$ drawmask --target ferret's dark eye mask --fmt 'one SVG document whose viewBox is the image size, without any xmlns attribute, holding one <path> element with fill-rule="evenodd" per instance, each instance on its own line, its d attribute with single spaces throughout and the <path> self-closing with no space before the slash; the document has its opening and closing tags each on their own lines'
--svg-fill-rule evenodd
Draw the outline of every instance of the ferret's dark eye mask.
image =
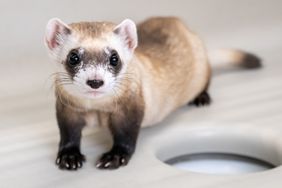
<svg viewBox="0 0 282 188">
<path fill-rule="evenodd" d="M 64 63 L 66 69 L 69 74 L 73 77 L 74 77 L 77 72 L 81 69 L 85 69 L 86 67 L 91 66 L 97 67 L 98 66 L 103 67 L 116 76 L 120 71 L 122 67 L 122 62 L 119 55 L 117 51 L 112 49 L 107 49 L 107 53 L 105 50 L 97 51 L 90 51 L 80 48 L 76 48 L 78 49 L 74 49 L 70 50 Z"/>
</svg>

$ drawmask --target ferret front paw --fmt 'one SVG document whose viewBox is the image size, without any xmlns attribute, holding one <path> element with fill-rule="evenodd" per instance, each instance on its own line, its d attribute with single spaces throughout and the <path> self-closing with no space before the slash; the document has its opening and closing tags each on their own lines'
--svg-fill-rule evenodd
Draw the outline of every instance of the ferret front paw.
<svg viewBox="0 0 282 188">
<path fill-rule="evenodd" d="M 81 154 L 78 148 L 67 148 L 69 149 L 64 149 L 58 153 L 57 160 L 56 158 L 56 163 L 60 169 L 69 170 L 76 170 L 82 167 L 83 166 L 83 162 L 85 162 L 85 156 Z"/>
<path fill-rule="evenodd" d="M 116 169 L 122 166 L 123 166 L 127 165 L 131 157 L 131 154 L 129 154 L 126 152 L 124 152 L 116 150 L 112 150 L 102 155 L 102 157 L 97 161 L 96 166 L 97 168 L 102 169 Z"/>
</svg>

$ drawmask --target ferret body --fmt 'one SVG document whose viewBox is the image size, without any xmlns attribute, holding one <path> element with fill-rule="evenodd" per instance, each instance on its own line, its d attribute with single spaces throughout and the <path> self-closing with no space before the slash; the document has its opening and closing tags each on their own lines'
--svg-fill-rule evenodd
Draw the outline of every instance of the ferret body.
<svg viewBox="0 0 282 188">
<path fill-rule="evenodd" d="M 128 19 L 117 25 L 109 22 L 82 22 L 68 25 L 57 19 L 50 20 L 47 26 L 45 41 L 53 60 L 59 65 L 60 69 L 57 73 L 55 83 L 57 100 L 56 104 L 57 116 L 61 139 L 59 146 L 58 156 L 56 161 L 58 166 L 63 169 L 74 170 L 81 167 L 85 159 L 80 150 L 81 131 L 86 124 L 96 122 L 101 126 L 109 127 L 113 140 L 113 146 L 111 150 L 101 156 L 96 165 L 100 169 L 114 169 L 127 164 L 135 150 L 136 143 L 140 127 L 150 126 L 160 122 L 169 114 L 179 107 L 192 102 L 197 105 L 210 104 L 210 98 L 207 92 L 211 75 L 211 71 L 206 50 L 200 39 L 185 26 L 178 18 L 168 17 L 158 17 L 147 20 L 136 27 L 135 23 Z M 243 65 L 249 54 L 238 52 L 232 53 L 239 64 Z M 253 56 L 255 66 L 259 64 L 257 59 Z"/>
</svg>

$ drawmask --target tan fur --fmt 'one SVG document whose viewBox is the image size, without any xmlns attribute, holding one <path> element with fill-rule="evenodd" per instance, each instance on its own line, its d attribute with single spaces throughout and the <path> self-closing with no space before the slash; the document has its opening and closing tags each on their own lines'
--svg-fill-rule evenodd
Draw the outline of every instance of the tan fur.
<svg viewBox="0 0 282 188">
<path fill-rule="evenodd" d="M 83 110 L 98 114 L 100 122 L 108 123 L 102 119 L 107 119 L 107 114 L 125 107 L 131 95 L 135 95 L 133 100 L 140 100 L 139 103 L 144 103 L 145 114 L 142 125 L 143 127 L 153 125 L 163 120 L 166 116 L 177 108 L 190 102 L 207 87 L 210 77 L 210 69 L 207 58 L 205 49 L 201 41 L 195 34 L 188 30 L 180 20 L 176 18 L 153 18 L 141 23 L 138 27 L 139 44 L 132 60 L 128 65 L 126 72 L 127 76 L 119 90 L 114 96 L 109 96 L 102 99 L 93 100 L 73 96 L 65 91 L 58 83 L 56 87 L 57 92 L 66 99 L 65 101 L 77 111 Z M 111 32 L 115 25 L 108 23 L 80 23 L 70 25 L 71 28 L 75 30 L 75 35 L 79 37 L 78 41 L 86 45 L 91 46 L 94 38 L 106 36 Z"/>
<path fill-rule="evenodd" d="M 179 19 L 175 18 L 153 18 L 139 25 L 139 36 L 140 42 L 137 51 L 137 57 L 142 58 L 140 64 L 143 76 L 142 77 L 142 86 L 145 98 L 146 105 L 145 112 L 145 117 L 142 126 L 148 126 L 159 122 L 170 113 L 180 106 L 184 105 L 195 98 L 198 94 L 204 90 L 208 83 L 210 78 L 210 70 L 205 49 L 202 43 L 196 35 L 189 31 Z"/>
<path fill-rule="evenodd" d="M 110 22 L 81 22 L 79 23 L 71 24 L 69 25 L 72 30 L 75 30 L 75 32 L 80 39 L 83 40 L 87 39 L 88 38 L 99 38 L 108 33 L 112 32 L 114 27 L 116 26 L 116 25 Z"/>
</svg>

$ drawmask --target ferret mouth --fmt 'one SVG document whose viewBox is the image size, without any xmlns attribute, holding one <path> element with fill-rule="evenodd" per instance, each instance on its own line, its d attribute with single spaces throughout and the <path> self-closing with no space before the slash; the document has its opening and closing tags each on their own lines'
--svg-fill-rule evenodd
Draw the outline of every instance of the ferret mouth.
<svg viewBox="0 0 282 188">
<path fill-rule="evenodd" d="M 87 91 L 86 94 L 92 96 L 92 97 L 99 96 L 105 93 L 101 91 L 91 90 L 93 91 Z"/>
</svg>

